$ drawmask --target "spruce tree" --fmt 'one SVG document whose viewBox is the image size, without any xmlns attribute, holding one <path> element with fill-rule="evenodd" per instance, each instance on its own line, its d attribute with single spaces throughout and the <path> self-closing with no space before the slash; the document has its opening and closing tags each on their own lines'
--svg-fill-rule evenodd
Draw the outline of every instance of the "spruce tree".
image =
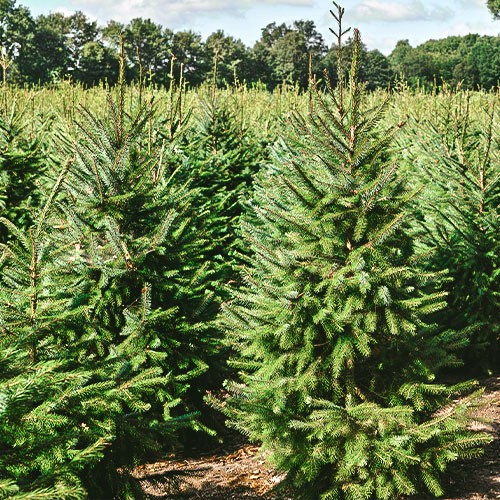
<svg viewBox="0 0 500 500">
<path fill-rule="evenodd" d="M 0 364 L 0 498 L 20 497 L 32 499 L 53 498 L 82 498 L 86 495 L 78 475 L 85 466 L 98 460 L 106 444 L 106 437 L 111 440 L 110 434 L 101 440 L 79 443 L 79 438 L 86 438 L 84 429 L 77 420 L 68 417 L 70 400 L 88 380 L 83 373 L 72 370 L 56 360 L 33 363 L 27 352 L 8 346 L 2 335 Z"/>
<path fill-rule="evenodd" d="M 409 163 L 415 168 L 416 178 L 425 188 L 412 206 L 416 235 L 421 243 L 422 262 L 424 269 L 438 271 L 448 269 L 450 279 L 446 284 L 449 306 L 439 317 L 441 328 L 463 329 L 468 332 L 469 342 L 462 354 L 469 370 L 474 373 L 489 373 L 500 370 L 500 324 L 498 318 L 500 303 L 499 241 L 498 234 L 500 179 L 498 167 L 500 159 L 500 144 L 495 132 L 499 125 L 498 100 L 494 95 L 478 94 L 474 98 L 482 102 L 478 112 L 472 110 L 470 93 L 457 93 L 447 89 L 436 98 L 438 104 L 429 118 L 420 120 L 412 119 L 411 135 L 416 139 L 412 148 L 405 148 Z M 401 141 L 403 146 L 408 140 L 407 136 Z"/>
<path fill-rule="evenodd" d="M 42 192 L 38 184 L 44 170 L 42 143 L 42 138 L 51 120 L 41 120 L 36 116 L 28 116 L 27 106 L 23 107 L 15 100 L 11 105 L 4 103 L 5 108 L 0 116 L 0 208 L 4 217 L 16 221 L 18 225 L 27 228 L 31 225 L 33 216 L 39 208 L 42 197 Z M 3 225 L 0 229 L 0 241 L 5 242 L 8 237 L 8 229 Z M 33 129 L 36 125 L 38 131 L 33 135 Z"/>
<path fill-rule="evenodd" d="M 89 379 L 83 371 L 72 370 L 65 359 L 55 354 L 64 346 L 58 346 L 59 334 L 65 334 L 69 318 L 79 316 L 77 311 L 71 312 L 69 294 L 55 293 L 54 285 L 58 281 L 50 271 L 52 256 L 47 239 L 42 237 L 35 226 L 24 232 L 5 219 L 1 222 L 9 228 L 10 242 L 2 245 L 0 299 L 0 476 L 2 498 L 26 494 L 27 498 L 83 498 L 84 492 L 78 474 L 81 468 L 98 457 L 106 441 L 96 442 L 86 449 L 78 439 L 86 433 L 68 414 L 68 401 Z"/>
<path fill-rule="evenodd" d="M 148 126 L 151 112 L 150 105 L 146 104 L 129 114 L 125 111 L 121 86 L 116 102 L 109 94 L 107 109 L 101 117 L 84 108 L 80 110 L 73 138 L 59 137 L 62 151 L 71 162 L 63 183 L 64 197 L 59 204 L 61 224 L 67 227 L 68 237 L 77 244 L 80 277 L 85 286 L 85 295 L 90 333 L 80 339 L 85 348 L 84 355 L 95 363 L 101 362 L 115 353 L 127 360 L 128 364 L 121 376 L 125 381 L 154 370 L 163 381 L 152 390 L 146 385 L 143 400 L 148 409 L 130 407 L 132 418 L 117 421 L 118 436 L 105 458 L 107 467 L 99 466 L 99 472 L 127 468 L 151 458 L 156 451 L 175 448 L 181 429 L 207 430 L 198 418 L 204 404 L 202 397 L 213 373 L 212 361 L 218 357 L 218 335 L 212 320 L 217 309 L 210 286 L 211 270 L 204 253 L 211 247 L 204 237 L 203 216 L 194 202 L 196 193 L 187 182 L 179 182 L 177 172 L 170 173 L 168 159 L 149 142 Z M 98 490 L 98 496 L 123 495 L 119 490 Z M 96 472 L 92 478 L 94 485 L 110 482 Z"/>
<path fill-rule="evenodd" d="M 244 227 L 244 240 L 251 253 L 241 274 L 245 285 L 233 291 L 221 319 L 231 346 L 238 354 L 233 363 L 240 371 L 240 381 L 228 382 L 229 396 L 221 406 L 230 423 L 268 450 L 275 466 L 287 472 L 287 483 L 297 487 L 296 498 L 394 498 L 426 489 L 436 496 L 443 493 L 438 477 L 449 462 L 463 456 L 475 456 L 487 438 L 466 430 L 468 404 L 452 407 L 450 398 L 471 385 L 448 386 L 434 382 L 438 368 L 458 362 L 447 346 L 462 339 L 451 330 L 437 336 L 431 315 L 445 306 L 445 294 L 435 288 L 441 277 L 418 270 L 413 260 L 413 246 L 406 230 L 407 206 L 414 193 L 408 190 L 392 157 L 391 142 L 401 123 L 387 130 L 378 130 L 387 102 L 367 110 L 363 85 L 358 82 L 360 36 L 354 30 L 352 62 L 347 85 L 343 83 L 342 36 L 346 33 L 342 26 L 343 9 L 337 5 L 339 61 L 339 85 L 334 89 L 326 83 L 325 93 L 313 82 L 308 116 L 292 113 L 289 134 L 276 146 L 272 163 L 257 179 L 250 217 Z"/>
<path fill-rule="evenodd" d="M 91 335 L 84 289 L 79 274 L 73 271 L 78 264 L 75 254 L 76 247 L 58 236 L 59 229 L 53 227 L 50 208 L 64 174 L 63 170 L 46 204 L 29 229 L 19 228 L 5 218 L 1 221 L 9 227 L 10 241 L 1 248 L 0 272 L 0 496 L 36 499 L 49 498 L 83 498 L 87 496 L 86 479 L 96 472 L 110 445 L 117 439 L 117 421 L 129 418 L 130 410 L 143 411 L 148 405 L 140 399 L 146 394 L 145 385 L 159 387 L 164 383 L 162 377 L 158 382 L 158 370 L 150 370 L 124 380 L 128 362 L 114 352 L 98 363 L 88 360 L 81 340 Z"/>
<path fill-rule="evenodd" d="M 236 232 L 243 205 L 250 196 L 253 179 L 266 155 L 264 146 L 259 143 L 255 134 L 245 121 L 243 110 L 238 98 L 242 88 L 235 88 L 236 95 L 231 95 L 227 98 L 213 86 L 201 92 L 199 112 L 193 117 L 194 124 L 189 142 L 185 149 L 188 158 L 185 173 L 192 181 L 193 186 L 198 187 L 200 196 L 198 202 L 208 213 L 208 229 L 212 243 L 211 258 L 215 268 L 217 280 L 225 282 L 235 278 L 234 266 L 237 260 L 236 250 L 241 245 Z"/>
</svg>

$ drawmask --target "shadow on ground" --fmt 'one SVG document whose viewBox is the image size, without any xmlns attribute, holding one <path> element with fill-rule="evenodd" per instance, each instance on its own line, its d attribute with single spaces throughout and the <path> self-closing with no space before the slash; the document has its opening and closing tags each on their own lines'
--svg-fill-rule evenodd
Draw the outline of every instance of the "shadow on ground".
<svg viewBox="0 0 500 500">
<path fill-rule="evenodd" d="M 273 494 L 273 490 L 283 480 L 283 475 L 278 473 L 269 466 L 257 447 L 239 440 L 224 448 L 207 453 L 148 464 L 138 468 L 134 476 L 141 481 L 144 491 L 150 500 L 185 499 L 224 500 L 238 499 L 247 500 L 293 500 L 292 496 Z M 487 500 L 500 499 L 500 377 L 492 377 L 482 382 L 485 391 L 482 397 L 483 404 L 476 413 L 477 419 L 474 428 L 491 434 L 495 438 L 485 449 L 484 454 L 478 458 L 451 464 L 443 480 L 447 500 Z M 429 497 L 413 497 L 412 500 L 423 500 Z"/>
</svg>

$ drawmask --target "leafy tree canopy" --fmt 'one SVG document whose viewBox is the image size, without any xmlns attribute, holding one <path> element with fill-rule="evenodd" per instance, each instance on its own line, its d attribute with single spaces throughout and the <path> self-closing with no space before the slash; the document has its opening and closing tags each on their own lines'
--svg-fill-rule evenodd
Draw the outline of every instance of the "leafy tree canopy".
<svg viewBox="0 0 500 500">
<path fill-rule="evenodd" d="M 495 19 L 500 19 L 500 0 L 487 0 L 487 5 L 490 11 L 493 15 Z"/>
</svg>

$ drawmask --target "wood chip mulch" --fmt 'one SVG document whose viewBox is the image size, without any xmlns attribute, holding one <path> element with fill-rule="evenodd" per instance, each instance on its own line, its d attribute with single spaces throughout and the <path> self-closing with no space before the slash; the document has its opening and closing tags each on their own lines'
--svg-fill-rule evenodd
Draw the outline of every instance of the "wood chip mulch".
<svg viewBox="0 0 500 500">
<path fill-rule="evenodd" d="M 474 429 L 486 432 L 492 435 L 494 439 L 485 449 L 483 455 L 477 459 L 462 461 L 450 464 L 443 482 L 449 498 L 446 500 L 489 500 L 500 499 L 500 375 L 485 380 L 480 383 L 485 389 L 482 399 L 483 404 L 476 413 L 478 421 L 472 425 Z"/>
<path fill-rule="evenodd" d="M 241 441 L 226 448 L 222 447 L 210 453 L 200 453 L 197 457 L 174 458 L 144 465 L 135 470 L 134 476 L 139 479 L 148 498 L 152 499 L 188 499 L 221 500 L 239 499 L 248 500 L 293 500 L 292 497 L 279 496 L 272 491 L 285 476 L 270 467 L 257 447 Z M 474 427 L 492 434 L 495 440 L 486 447 L 484 455 L 477 459 L 454 463 L 450 465 L 443 482 L 447 492 L 447 500 L 489 500 L 500 499 L 500 377 L 493 377 L 481 382 L 485 389 L 483 397 L 485 404 L 477 412 L 478 421 Z"/>
<path fill-rule="evenodd" d="M 268 465 L 256 446 L 246 444 L 240 446 L 237 450 L 229 453 L 224 452 L 193 458 L 166 460 L 142 466 L 136 470 L 134 475 L 140 479 L 144 490 L 149 498 L 174 499 L 188 498 L 193 499 L 242 499 L 251 500 L 276 498 L 270 491 L 284 478 Z"/>
</svg>

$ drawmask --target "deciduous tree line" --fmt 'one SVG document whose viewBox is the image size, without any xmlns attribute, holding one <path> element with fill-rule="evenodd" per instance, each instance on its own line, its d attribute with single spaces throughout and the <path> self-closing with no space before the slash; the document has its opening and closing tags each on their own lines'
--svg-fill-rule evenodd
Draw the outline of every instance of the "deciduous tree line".
<svg viewBox="0 0 500 500">
<path fill-rule="evenodd" d="M 122 34 L 127 65 L 127 81 L 140 80 L 166 86 L 174 74 L 177 79 L 181 71 L 189 86 L 195 86 L 212 77 L 216 66 L 218 84 L 223 85 L 238 80 L 253 84 L 259 82 L 271 90 L 284 82 L 291 82 L 302 87 L 307 85 L 310 70 L 320 78 L 326 69 L 335 80 L 337 60 L 335 44 L 329 48 L 313 21 L 295 21 L 292 25 L 272 23 L 263 28 L 260 39 L 250 48 L 241 41 L 218 30 L 204 40 L 201 35 L 191 30 L 173 31 L 148 19 L 136 18 L 125 25 L 112 20 L 104 26 L 100 26 L 80 12 L 67 16 L 61 13 L 52 13 L 33 17 L 28 8 L 16 5 L 16 0 L 0 0 L 0 41 L 2 53 L 0 61 L 4 80 L 19 84 L 46 84 L 68 79 L 92 86 L 104 81 L 114 85 L 118 77 L 120 36 Z M 397 79 L 405 78 L 411 86 L 440 84 L 443 80 L 453 85 L 460 83 L 466 88 L 491 88 L 497 85 L 500 72 L 500 37 L 469 35 L 429 41 L 415 48 L 406 40 L 400 40 L 388 58 L 378 50 L 369 50 L 362 44 L 359 77 L 367 83 L 369 89 L 386 88 Z M 345 46 L 346 59 L 352 54 L 352 39 Z M 495 17 L 496 13 L 494 2 L 489 2 L 488 6 Z"/>
</svg>

